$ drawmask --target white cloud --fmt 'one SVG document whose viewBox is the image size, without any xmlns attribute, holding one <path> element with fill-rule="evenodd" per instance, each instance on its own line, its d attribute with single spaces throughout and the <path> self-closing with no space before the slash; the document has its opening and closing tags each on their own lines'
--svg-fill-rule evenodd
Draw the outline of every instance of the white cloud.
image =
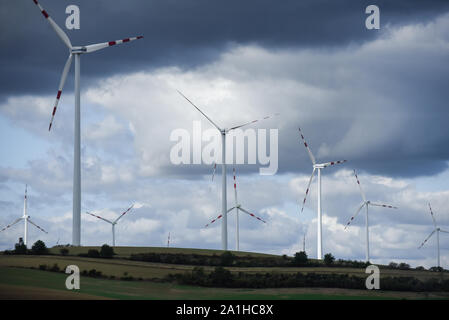
<svg viewBox="0 0 449 320">
<path fill-rule="evenodd" d="M 431 85 L 447 74 L 449 16 L 445 15 L 427 25 L 408 26 L 386 31 L 383 37 L 360 46 L 328 50 L 310 49 L 269 50 L 255 46 L 234 47 L 216 61 L 188 71 L 170 67 L 107 78 L 88 88 L 83 94 L 83 210 L 91 210 L 112 219 L 131 203 L 137 203 L 132 213 L 122 220 L 117 230 L 118 244 L 164 246 L 170 231 L 173 245 L 184 247 L 220 248 L 220 222 L 204 230 L 204 225 L 217 216 L 220 206 L 220 188 L 210 182 L 210 168 L 191 166 L 175 167 L 169 162 L 170 132 L 178 127 L 191 130 L 192 122 L 202 117 L 175 90 L 180 89 L 220 125 L 229 126 L 279 111 L 282 116 L 259 125 L 280 128 L 281 174 L 271 177 L 243 174 L 239 178 L 239 198 L 243 206 L 266 219 L 266 225 L 241 213 L 241 250 L 292 254 L 301 249 L 303 232 L 308 228 L 307 250 L 313 258 L 316 250 L 316 180 L 312 185 L 304 213 L 300 217 L 298 212 L 312 168 L 307 153 L 299 141 L 297 126 L 302 125 L 313 152 L 322 161 L 350 159 L 346 165 L 323 169 L 323 235 L 325 252 L 331 252 L 338 258 L 364 259 L 364 213 L 360 214 L 348 230 L 344 232 L 344 225 L 360 204 L 361 198 L 350 167 L 356 162 L 361 170 L 359 177 L 368 199 L 398 206 L 398 210 L 370 208 L 372 254 L 375 262 L 384 263 L 397 259 L 427 266 L 434 265 L 434 241 L 419 251 L 415 249 L 433 228 L 426 202 L 431 201 L 440 226 L 449 226 L 448 191 L 418 191 L 412 179 L 393 178 L 396 169 L 380 171 L 394 162 L 403 165 L 408 161 L 438 154 L 447 139 L 447 131 L 425 117 L 420 117 L 420 126 L 415 126 L 409 115 L 421 115 L 421 98 L 436 94 L 423 83 L 417 84 L 429 92 L 412 92 L 418 73 Z M 51 231 L 48 236 L 32 234 L 54 243 L 57 237 L 65 238 L 60 242 L 70 242 L 71 219 L 72 143 L 72 95 L 63 95 L 51 134 L 46 131 L 54 98 L 36 96 L 12 97 L 0 105 L 0 113 L 18 125 L 55 145 L 47 157 L 30 161 L 26 169 L 0 167 L 0 185 L 30 182 L 37 194 L 34 207 L 39 213 L 40 223 Z M 110 225 L 83 214 L 83 244 L 100 244 L 111 241 Z M 0 239 L 0 248 L 9 248 L 21 229 L 17 228 L 3 234 Z M 442 237 L 442 263 L 449 264 L 448 239 Z M 234 216 L 229 216 L 229 247 L 234 248 Z M 425 112 L 431 115 L 436 107 L 429 102 Z M 0 224 L 7 224 L 12 216 L 1 216 Z M 229 183 L 228 202 L 233 203 L 232 189 Z M 20 212 L 20 203 L 14 200 L 16 212 Z M 202 118 L 205 129 L 210 125 Z"/>
</svg>

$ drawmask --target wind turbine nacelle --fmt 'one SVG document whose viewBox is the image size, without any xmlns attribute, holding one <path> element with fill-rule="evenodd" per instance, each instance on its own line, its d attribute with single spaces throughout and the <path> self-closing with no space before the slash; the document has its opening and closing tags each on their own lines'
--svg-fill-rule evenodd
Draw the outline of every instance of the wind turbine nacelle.
<svg viewBox="0 0 449 320">
<path fill-rule="evenodd" d="M 86 53 L 87 51 L 88 50 L 84 47 L 74 47 L 71 49 L 71 53 L 73 54 L 77 54 Z"/>
</svg>

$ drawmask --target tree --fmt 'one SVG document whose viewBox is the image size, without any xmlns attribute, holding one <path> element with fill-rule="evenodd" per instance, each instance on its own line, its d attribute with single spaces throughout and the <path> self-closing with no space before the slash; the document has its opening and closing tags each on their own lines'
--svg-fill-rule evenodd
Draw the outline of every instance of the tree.
<svg viewBox="0 0 449 320">
<path fill-rule="evenodd" d="M 426 270 L 426 268 L 422 266 L 419 266 L 414 269 L 422 271 Z"/>
<path fill-rule="evenodd" d="M 302 251 L 298 252 L 296 252 L 293 259 L 293 264 L 296 265 L 303 265 L 307 264 L 308 260 L 308 256 L 307 256 L 306 252 Z"/>
<path fill-rule="evenodd" d="M 93 258 L 99 258 L 100 256 L 100 252 L 98 250 L 94 249 L 89 249 L 87 255 L 88 257 Z"/>
<path fill-rule="evenodd" d="M 230 271 L 222 267 L 216 267 L 212 273 L 210 275 L 211 282 L 214 286 L 218 286 L 221 287 L 229 285 L 232 281 L 233 280 L 232 275 Z"/>
<path fill-rule="evenodd" d="M 324 263 L 328 266 L 333 264 L 335 260 L 335 258 L 331 253 L 327 253 L 326 255 L 325 253 L 324 259 Z"/>
<path fill-rule="evenodd" d="M 429 271 L 436 272 L 441 272 L 445 270 L 441 267 L 434 266 L 434 267 L 429 268 Z"/>
<path fill-rule="evenodd" d="M 32 254 L 39 255 L 43 255 L 48 253 L 48 250 L 44 242 L 40 240 L 37 240 L 33 245 L 31 249 Z"/>
<path fill-rule="evenodd" d="M 234 263 L 235 257 L 230 251 L 225 251 L 221 256 L 221 265 L 224 266 L 230 266 Z"/>
<path fill-rule="evenodd" d="M 23 238 L 19 238 L 19 242 L 15 244 L 15 248 L 14 253 L 17 254 L 26 254 L 27 252 L 27 248 L 23 241 Z"/>
<path fill-rule="evenodd" d="M 101 248 L 100 253 L 100 257 L 103 258 L 113 258 L 114 252 L 113 253 L 113 248 L 109 246 L 106 244 L 104 244 Z"/>
<path fill-rule="evenodd" d="M 390 262 L 388 266 L 389 268 L 393 269 L 397 269 L 398 268 L 398 264 L 394 262 Z"/>
<path fill-rule="evenodd" d="M 410 269 L 410 265 L 406 263 L 400 263 L 398 266 L 399 269 L 404 270 L 408 270 Z"/>
</svg>

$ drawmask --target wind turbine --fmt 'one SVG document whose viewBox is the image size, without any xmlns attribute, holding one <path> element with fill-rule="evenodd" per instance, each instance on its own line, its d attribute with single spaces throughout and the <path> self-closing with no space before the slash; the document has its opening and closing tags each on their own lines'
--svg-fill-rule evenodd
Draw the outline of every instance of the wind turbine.
<svg viewBox="0 0 449 320">
<path fill-rule="evenodd" d="M 112 233 L 113 247 L 115 247 L 115 226 L 121 218 L 133 208 L 134 204 L 130 207 L 119 216 L 116 220 L 112 221 L 91 213 L 89 212 L 85 212 L 88 214 L 92 216 L 102 220 L 112 225 Z"/>
<path fill-rule="evenodd" d="M 24 203 L 23 216 L 19 218 L 9 225 L 8 225 L 2 229 L 0 231 L 1 232 L 9 228 L 23 219 L 24 221 L 24 242 L 25 246 L 27 245 L 28 227 L 27 223 L 30 223 L 43 232 L 47 234 L 48 234 L 48 232 L 30 220 L 30 216 L 27 215 L 27 184 L 25 190 Z"/>
<path fill-rule="evenodd" d="M 67 35 L 54 21 L 38 2 L 37 0 L 33 0 L 50 25 L 59 37 L 69 49 L 69 56 L 64 67 L 54 105 L 48 130 L 50 131 L 61 95 L 71 64 L 73 56 L 75 57 L 75 93 L 74 142 L 74 162 L 73 185 L 73 214 L 72 245 L 79 246 L 81 242 L 81 171 L 80 148 L 80 56 L 85 53 L 89 53 L 115 45 L 124 43 L 143 38 L 143 36 L 129 38 L 84 46 L 72 46 L 70 39 Z"/>
<path fill-rule="evenodd" d="M 439 234 L 440 232 L 449 233 L 448 231 L 443 230 L 437 226 L 436 221 L 433 214 L 430 203 L 429 202 L 429 207 L 431 216 L 433 221 L 434 226 L 434 230 L 431 233 L 422 243 L 419 247 L 418 249 L 419 249 L 424 246 L 424 245 L 428 240 L 428 239 L 432 237 L 432 236 L 436 231 L 437 237 L 437 257 L 438 269 L 440 266 L 440 253 Z"/>
<path fill-rule="evenodd" d="M 227 213 L 228 213 L 235 209 L 236 211 L 236 251 L 239 251 L 239 210 L 258 220 L 264 222 L 262 223 L 266 223 L 267 222 L 245 209 L 239 204 L 237 199 L 236 178 L 236 171 L 233 167 L 234 184 L 235 206 L 229 209 L 228 209 Z M 223 215 L 219 215 L 218 217 L 205 226 L 206 227 L 223 217 Z"/>
<path fill-rule="evenodd" d="M 395 206 L 382 204 L 374 203 L 366 199 L 366 197 L 362 189 L 357 175 L 355 170 L 354 169 L 354 173 L 363 201 L 362 203 L 356 212 L 350 219 L 346 225 L 345 230 L 349 227 L 350 224 L 359 213 L 364 206 L 366 206 L 366 262 L 370 262 L 369 245 L 369 229 L 368 208 L 370 206 L 377 206 L 386 208 L 397 209 Z"/>
<path fill-rule="evenodd" d="M 227 194 L 226 171 L 226 134 L 232 130 L 240 128 L 247 125 L 252 124 L 259 121 L 271 118 L 272 116 L 267 116 L 261 119 L 254 120 L 234 127 L 228 128 L 221 128 L 214 122 L 204 113 L 191 101 L 182 93 L 178 90 L 176 91 L 183 97 L 196 109 L 220 132 L 222 139 L 222 212 L 220 216 L 224 217 L 223 218 L 222 222 L 221 235 L 221 244 L 222 250 L 227 250 L 227 214 L 230 210 L 227 210 Z M 276 112 L 273 116 L 278 115 Z"/>
<path fill-rule="evenodd" d="M 307 143 L 306 142 L 304 137 L 300 128 L 299 127 L 299 132 L 303 142 L 308 152 L 308 154 L 311 160 L 313 165 L 313 169 L 306 191 L 301 210 L 302 214 L 306 200 L 309 190 L 311 184 L 316 170 L 318 173 L 318 182 L 317 186 L 318 190 L 317 191 L 318 195 L 317 218 L 318 222 L 317 223 L 317 259 L 321 260 L 323 255 L 322 252 L 322 223 L 321 200 L 321 169 L 338 164 L 342 163 L 347 162 L 347 160 L 335 161 L 324 163 L 318 164 Z"/>
</svg>

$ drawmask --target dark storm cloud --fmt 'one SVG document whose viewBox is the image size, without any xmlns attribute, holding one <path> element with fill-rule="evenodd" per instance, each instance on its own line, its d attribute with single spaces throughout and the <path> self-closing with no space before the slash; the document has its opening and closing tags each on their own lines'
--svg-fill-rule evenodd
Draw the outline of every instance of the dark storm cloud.
<svg viewBox="0 0 449 320">
<path fill-rule="evenodd" d="M 262 0 L 258 1 L 216 0 L 154 1 L 132 0 L 128 1 L 84 0 L 58 1 L 42 0 L 41 3 L 58 24 L 65 29 L 65 7 L 70 4 L 78 4 L 81 12 L 81 31 L 66 31 L 74 44 L 87 44 L 108 41 L 141 34 L 145 36 L 143 40 L 90 55 L 82 59 L 82 74 L 84 87 L 89 84 L 88 80 L 116 73 L 176 65 L 185 68 L 195 67 L 213 60 L 225 49 L 234 44 L 257 44 L 269 48 L 345 46 L 350 43 L 368 41 L 379 33 L 365 30 L 364 23 L 366 16 L 364 10 L 372 1 L 302 1 L 292 0 L 284 1 Z M 31 0 L 11 1 L 2 0 L 0 15 L 1 65 L 0 98 L 31 93 L 51 93 L 55 91 L 67 54 L 65 47 L 57 37 Z M 375 1 L 381 9 L 381 25 L 391 24 L 395 25 L 415 21 L 424 22 L 448 10 L 448 1 L 405 1 Z M 66 90 L 71 91 L 73 86 L 69 76 Z"/>
</svg>

